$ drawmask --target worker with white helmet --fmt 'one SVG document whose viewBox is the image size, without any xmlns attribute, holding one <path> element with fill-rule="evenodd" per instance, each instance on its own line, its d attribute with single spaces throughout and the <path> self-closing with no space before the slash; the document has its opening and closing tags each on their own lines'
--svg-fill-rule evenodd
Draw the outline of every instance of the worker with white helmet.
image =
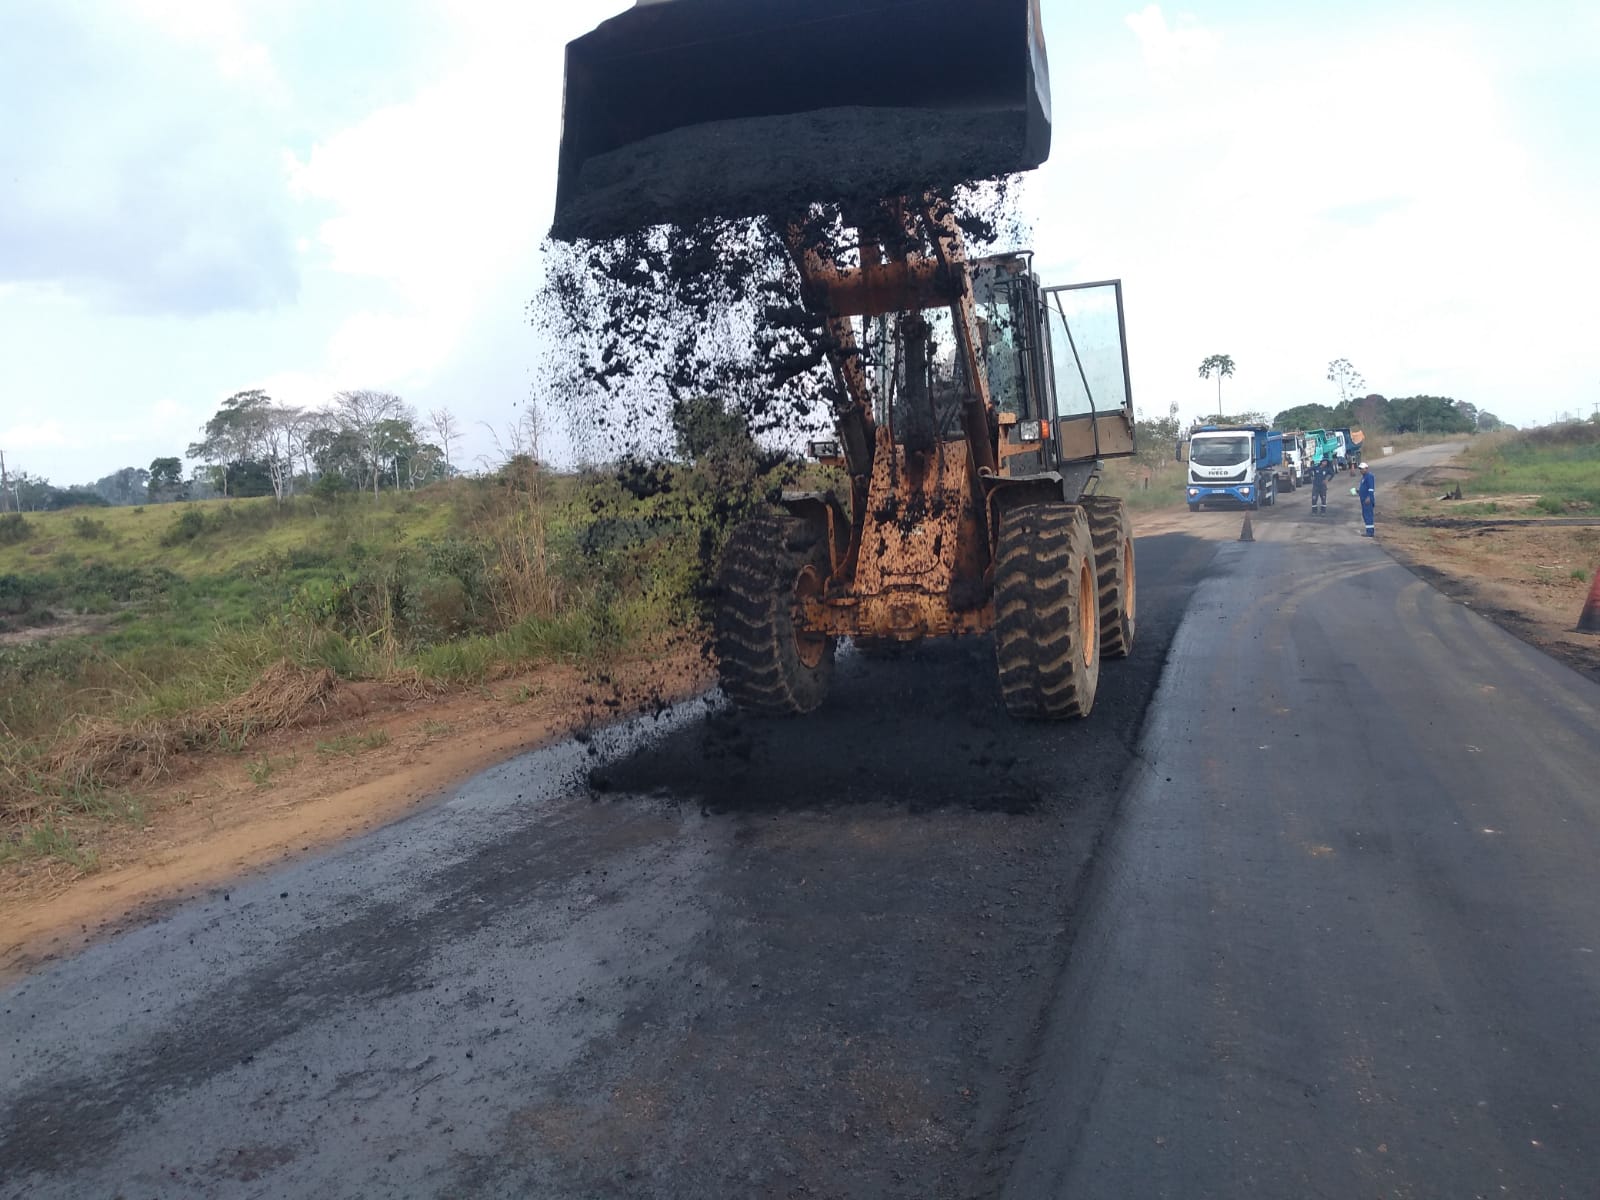
<svg viewBox="0 0 1600 1200">
<path fill-rule="evenodd" d="M 1362 472 L 1362 478 L 1356 490 L 1359 497 L 1365 527 L 1364 536 L 1375 537 L 1375 478 L 1368 464 L 1363 461 L 1359 463 L 1359 468 Z"/>
</svg>

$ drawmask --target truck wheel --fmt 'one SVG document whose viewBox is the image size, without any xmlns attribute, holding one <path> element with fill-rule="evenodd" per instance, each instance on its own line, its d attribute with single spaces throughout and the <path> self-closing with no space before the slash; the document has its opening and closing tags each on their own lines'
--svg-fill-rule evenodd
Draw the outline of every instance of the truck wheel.
<svg viewBox="0 0 1600 1200">
<path fill-rule="evenodd" d="M 1017 718 L 1053 719 L 1087 716 L 1093 707 L 1101 658 L 1093 546 L 1087 515 L 1082 507 L 1057 502 L 1025 505 L 1002 516 L 995 567 L 995 641 L 998 675 L 1007 710 Z"/>
<path fill-rule="evenodd" d="M 1189 513 L 1198 513 L 1200 510 L 1200 505 L 1195 503 L 1188 504 Z"/>
<path fill-rule="evenodd" d="M 721 687 L 732 702 L 748 712 L 771 716 L 794 715 L 814 711 L 826 697 L 833 674 L 835 639 L 798 630 L 795 623 L 796 599 L 810 590 L 819 590 L 830 569 L 825 533 L 809 522 L 790 518 L 756 518 L 735 527 L 726 547 L 718 577 L 713 621 Z"/>
<path fill-rule="evenodd" d="M 1117 497 L 1086 497 L 1080 502 L 1087 515 L 1095 561 L 1101 653 L 1103 658 L 1122 658 L 1131 653 L 1136 623 L 1136 578 L 1132 523 L 1124 502 Z"/>
</svg>

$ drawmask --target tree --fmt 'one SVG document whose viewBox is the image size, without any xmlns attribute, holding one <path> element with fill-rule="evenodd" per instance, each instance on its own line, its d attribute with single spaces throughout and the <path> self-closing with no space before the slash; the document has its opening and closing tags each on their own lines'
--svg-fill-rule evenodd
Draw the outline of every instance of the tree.
<svg viewBox="0 0 1600 1200">
<path fill-rule="evenodd" d="M 1234 375 L 1235 365 L 1230 355 L 1213 354 L 1203 360 L 1199 368 L 1199 378 L 1208 379 L 1215 373 L 1218 383 L 1218 424 L 1223 423 L 1221 417 L 1221 401 L 1222 379 Z"/>
<path fill-rule="evenodd" d="M 1352 394 L 1367 386 L 1360 374 L 1347 359 L 1341 358 L 1329 362 L 1326 378 L 1338 387 L 1341 402 L 1348 402 Z"/>
<path fill-rule="evenodd" d="M 16 510 L 24 512 L 46 511 L 55 506 L 52 502 L 57 489 L 52 487 L 47 478 L 31 474 L 26 471 L 17 471 L 11 478 L 11 486 Z"/>
<path fill-rule="evenodd" d="M 456 419 L 446 407 L 430 411 L 428 424 L 438 437 L 438 448 L 442 453 L 446 478 L 452 477 L 455 473 L 453 465 L 452 443 L 461 439 Z"/>
<path fill-rule="evenodd" d="M 380 421 L 375 431 L 375 451 L 383 464 L 385 475 L 392 477 L 396 491 L 402 487 L 402 477 L 410 478 L 411 466 L 419 448 L 414 428 L 410 420 L 403 417 L 393 417 Z"/>
<path fill-rule="evenodd" d="M 1444 397 L 1417 396 L 1393 399 L 1390 403 L 1390 414 L 1393 433 L 1417 432 L 1441 434 L 1473 432 L 1477 427 L 1476 409 L 1470 419 L 1454 399 Z"/>
<path fill-rule="evenodd" d="M 382 427 L 385 422 L 398 419 L 411 420 L 411 414 L 400 397 L 391 393 L 365 389 L 338 392 L 334 398 L 334 411 L 342 429 L 350 435 L 367 470 L 374 496 L 377 496 L 384 465 Z"/>
<path fill-rule="evenodd" d="M 177 457 L 158 457 L 150 464 L 147 481 L 147 497 L 152 502 L 159 503 L 186 498 L 182 469 L 182 461 Z"/>
<path fill-rule="evenodd" d="M 319 490 L 324 493 L 341 490 L 359 490 L 365 482 L 366 473 L 359 443 L 350 432 L 337 426 L 319 426 L 310 430 L 306 439 L 306 447 L 317 472 Z"/>
<path fill-rule="evenodd" d="M 1174 460 L 1173 450 L 1182 433 L 1178 404 L 1174 402 L 1169 405 L 1167 416 L 1163 418 L 1137 419 L 1136 427 L 1137 460 L 1157 472 L 1164 469 Z"/>
<path fill-rule="evenodd" d="M 1486 410 L 1479 410 L 1477 414 L 1477 431 L 1486 433 L 1495 431 L 1504 427 L 1504 422 L 1494 414 Z"/>
<path fill-rule="evenodd" d="M 231 395 L 202 429 L 203 439 L 188 446 L 187 457 L 201 461 L 211 466 L 223 496 L 230 495 L 229 463 L 261 459 L 272 406 L 271 398 L 263 390 L 253 389 Z"/>
<path fill-rule="evenodd" d="M 144 504 L 148 498 L 147 485 L 150 473 L 141 467 L 126 467 L 99 479 L 92 486 L 92 490 L 109 504 L 122 506 Z"/>
<path fill-rule="evenodd" d="M 1340 423 L 1335 418 L 1334 410 L 1328 406 L 1315 403 L 1308 403 L 1281 411 L 1273 419 L 1272 424 L 1275 429 L 1287 431 L 1300 431 L 1314 429 L 1339 427 Z"/>
<path fill-rule="evenodd" d="M 267 469 L 276 501 L 281 505 L 287 496 L 292 494 L 296 464 L 301 455 L 308 424 L 304 409 L 288 406 L 271 406 L 265 411 L 261 434 L 261 458 Z"/>
</svg>

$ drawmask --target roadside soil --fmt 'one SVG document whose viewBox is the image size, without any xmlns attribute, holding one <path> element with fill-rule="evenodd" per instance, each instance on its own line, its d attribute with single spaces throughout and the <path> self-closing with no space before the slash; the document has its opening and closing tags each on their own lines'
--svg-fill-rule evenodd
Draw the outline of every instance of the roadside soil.
<svg viewBox="0 0 1600 1200">
<path fill-rule="evenodd" d="M 615 663 L 598 670 L 555 665 L 462 690 L 424 696 L 389 683 L 352 684 L 338 720 L 261 736 L 236 755 L 209 754 L 178 759 L 157 784 L 128 796 L 137 819 L 120 823 L 92 822 L 75 831 L 93 867 L 81 868 L 53 858 L 21 862 L 0 869 L 0 987 L 43 961 L 240 875 L 291 859 L 395 819 L 489 767 L 545 743 L 643 711 L 650 711 L 701 692 L 712 682 L 708 665 L 697 649 L 687 645 L 652 657 Z"/>
<path fill-rule="evenodd" d="M 1459 503 L 1440 498 L 1470 478 L 1469 470 L 1449 463 L 1416 472 L 1396 488 L 1395 520 L 1380 521 L 1380 536 L 1387 549 L 1405 565 L 1447 595 L 1471 607 L 1524 640 L 1600 682 L 1600 636 L 1575 632 L 1595 571 L 1600 569 L 1600 527 L 1538 522 L 1537 497 L 1493 496 L 1502 511 L 1494 516 L 1464 518 L 1446 528 L 1425 524 L 1440 518 L 1455 518 Z M 1500 526 L 1497 517 L 1520 523 Z"/>
</svg>

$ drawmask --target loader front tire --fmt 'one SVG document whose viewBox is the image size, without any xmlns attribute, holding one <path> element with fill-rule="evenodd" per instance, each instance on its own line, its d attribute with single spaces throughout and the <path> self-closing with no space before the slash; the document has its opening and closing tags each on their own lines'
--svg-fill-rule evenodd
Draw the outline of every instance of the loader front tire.
<svg viewBox="0 0 1600 1200">
<path fill-rule="evenodd" d="M 825 532 L 807 521 L 789 518 L 756 518 L 736 526 L 726 546 L 718 575 L 713 621 L 720 682 L 726 695 L 737 707 L 752 713 L 771 716 L 797 715 L 815 710 L 825 700 L 833 675 L 835 639 L 798 630 L 795 617 L 800 595 L 809 589 L 819 589 L 830 568 Z"/>
<path fill-rule="evenodd" d="M 1113 497 L 1086 497 L 1080 502 L 1087 514 L 1094 554 L 1099 612 L 1101 654 L 1106 658 L 1123 658 L 1131 654 L 1136 624 L 1136 574 L 1132 523 L 1123 500 Z"/>
<path fill-rule="evenodd" d="M 1086 510 L 1077 505 L 1053 502 L 1027 505 L 1006 512 L 1001 521 L 995 567 L 995 645 L 999 680 L 1006 707 L 1013 716 L 1034 719 L 1062 719 L 1087 716 L 1092 709 L 1099 677 L 1100 659 L 1099 610 L 1093 546 Z"/>
</svg>

